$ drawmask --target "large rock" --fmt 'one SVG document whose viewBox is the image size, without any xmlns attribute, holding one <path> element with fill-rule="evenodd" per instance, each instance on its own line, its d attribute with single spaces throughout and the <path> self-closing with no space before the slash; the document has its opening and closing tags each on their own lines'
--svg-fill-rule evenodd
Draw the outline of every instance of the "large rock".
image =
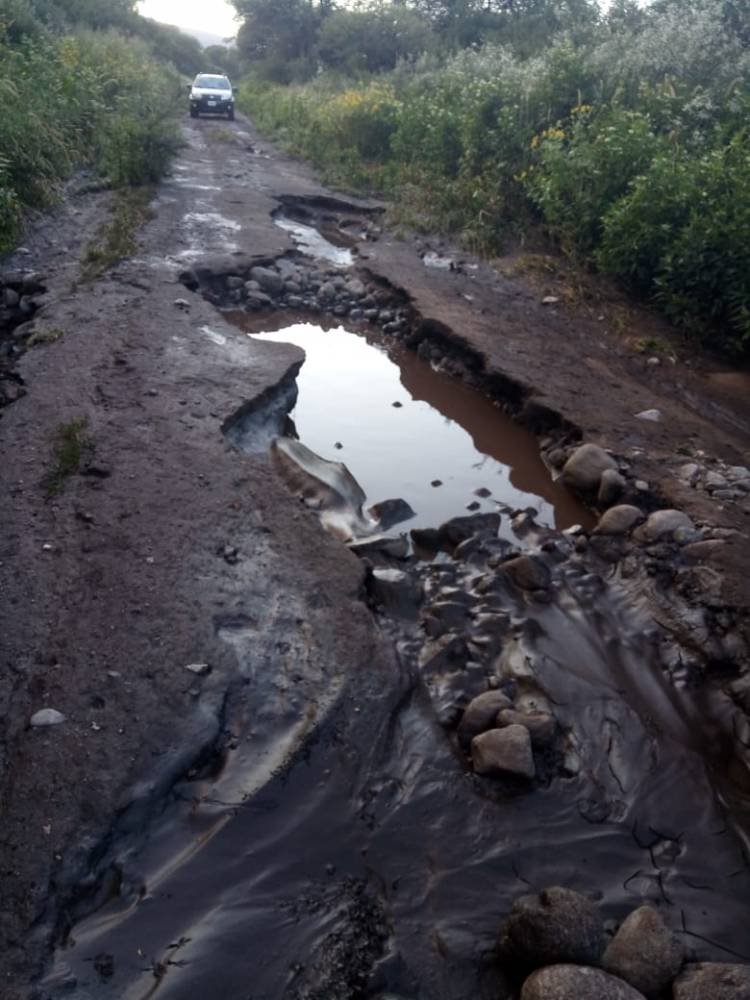
<svg viewBox="0 0 750 1000">
<path fill-rule="evenodd" d="M 494 728 L 497 715 L 501 710 L 510 708 L 512 704 L 507 695 L 498 690 L 490 690 L 476 697 L 469 703 L 464 712 L 458 728 L 458 740 L 465 748 L 469 747 L 474 737 L 487 730 Z"/>
<path fill-rule="evenodd" d="M 409 504 L 401 498 L 394 498 L 381 501 L 369 508 L 368 513 L 379 522 L 380 531 L 385 531 L 397 524 L 415 516 L 415 512 Z"/>
<path fill-rule="evenodd" d="M 254 266 L 250 272 L 250 278 L 258 283 L 258 284 L 263 291 L 273 296 L 281 294 L 284 286 L 284 280 L 280 274 L 272 269 L 259 266 Z"/>
<path fill-rule="evenodd" d="M 644 1000 L 643 995 L 622 980 L 598 969 L 576 965 L 557 964 L 544 968 L 532 974 L 524 983 L 521 994 L 521 1000 Z"/>
<path fill-rule="evenodd" d="M 550 887 L 537 894 L 526 895 L 516 900 L 500 931 L 500 949 L 506 957 L 524 966 L 533 968 L 560 963 L 598 964 L 605 945 L 603 921 L 598 909 L 588 898 L 572 890 L 561 887 Z"/>
<path fill-rule="evenodd" d="M 682 944 L 664 922 L 660 914 L 650 906 L 644 905 L 632 912 L 623 922 L 605 952 L 602 963 L 604 969 L 626 981 L 648 997 L 657 997 L 679 972 L 684 960 L 684 950 Z"/>
<path fill-rule="evenodd" d="M 673 1000 L 750 1000 L 750 966 L 746 965 L 715 963 L 698 963 L 687 966 L 673 984 Z"/>
<path fill-rule="evenodd" d="M 637 524 L 643 520 L 644 515 L 640 509 L 632 505 L 624 504 L 610 508 L 603 514 L 594 530 L 594 534 L 605 535 L 621 535 L 626 534 Z"/>
<path fill-rule="evenodd" d="M 535 767 L 529 730 L 522 725 L 511 725 L 505 728 L 490 730 L 475 737 L 471 742 L 472 762 L 475 772 L 482 775 L 501 777 L 510 775 L 530 779 L 535 777 Z"/>
<path fill-rule="evenodd" d="M 617 462 L 603 449 L 596 445 L 589 443 L 579 446 L 568 459 L 563 468 L 562 477 L 565 483 L 571 487 L 583 492 L 593 492 L 598 490 L 603 473 L 608 469 L 617 470 Z"/>
<path fill-rule="evenodd" d="M 475 535 L 484 538 L 496 538 L 501 522 L 501 515 L 493 512 L 454 517 L 441 525 L 438 530 L 441 544 L 449 549 L 454 548 L 467 539 Z"/>
<path fill-rule="evenodd" d="M 377 568 L 372 571 L 371 577 L 368 583 L 368 588 L 373 599 L 393 615 L 403 618 L 412 618 L 416 616 L 418 608 L 423 596 L 422 585 L 407 573 L 401 570 L 392 568 Z"/>
</svg>

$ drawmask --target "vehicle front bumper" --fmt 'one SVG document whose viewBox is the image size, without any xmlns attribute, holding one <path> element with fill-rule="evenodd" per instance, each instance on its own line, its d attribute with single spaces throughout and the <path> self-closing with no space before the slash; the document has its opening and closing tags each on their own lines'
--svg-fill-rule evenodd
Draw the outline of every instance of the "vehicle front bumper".
<svg viewBox="0 0 750 1000">
<path fill-rule="evenodd" d="M 195 109 L 200 112 L 211 113 L 224 113 L 234 107 L 234 102 L 233 98 L 204 97 L 196 98 L 190 97 L 190 109 Z"/>
</svg>

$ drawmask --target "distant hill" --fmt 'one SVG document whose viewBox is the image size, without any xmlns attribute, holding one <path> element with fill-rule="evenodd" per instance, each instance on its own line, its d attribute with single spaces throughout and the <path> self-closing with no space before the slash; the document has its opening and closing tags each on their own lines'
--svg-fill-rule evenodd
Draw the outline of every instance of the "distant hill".
<svg viewBox="0 0 750 1000">
<path fill-rule="evenodd" d="M 225 40 L 223 36 L 199 29 L 195 29 L 180 25 L 180 29 L 185 33 L 197 39 L 203 47 L 214 45 L 220 45 L 225 44 Z"/>
</svg>

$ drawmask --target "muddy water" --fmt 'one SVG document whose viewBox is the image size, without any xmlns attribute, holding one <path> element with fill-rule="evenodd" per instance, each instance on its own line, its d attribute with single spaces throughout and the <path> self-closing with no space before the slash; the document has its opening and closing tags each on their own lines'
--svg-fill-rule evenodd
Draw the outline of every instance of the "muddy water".
<svg viewBox="0 0 750 1000">
<path fill-rule="evenodd" d="M 125 831 L 114 851 L 124 875 L 119 896 L 73 929 L 70 946 L 61 950 L 46 996 L 247 1000 L 346 1000 L 388 992 L 412 1000 L 502 999 L 489 961 L 499 921 L 517 895 L 545 885 L 562 884 L 599 894 L 607 917 L 620 918 L 645 900 L 663 908 L 667 919 L 704 958 L 748 957 L 746 934 L 750 912 L 750 878 L 742 849 L 712 788 L 714 719 L 720 715 L 720 705 L 694 703 L 689 692 L 665 681 L 644 619 L 627 609 L 626 595 L 615 585 L 605 594 L 600 581 L 572 568 L 559 577 L 558 604 L 530 611 L 509 596 L 507 607 L 520 623 L 503 651 L 502 670 L 521 678 L 533 669 L 552 701 L 561 724 L 576 734 L 566 773 L 530 794 L 500 794 L 493 782 L 469 778 L 450 748 L 409 659 L 371 657 L 344 677 L 335 705 L 307 737 L 296 734 L 300 749 L 293 764 L 274 776 L 265 767 L 267 752 L 290 738 L 298 721 L 291 712 L 249 721 L 219 777 L 179 784 L 141 839 Z M 225 637 L 236 649 L 240 669 L 250 673 L 257 654 L 250 629 L 228 622 Z M 267 697 L 283 666 L 270 661 L 253 680 L 253 705 Z"/>
<path fill-rule="evenodd" d="M 105 851 L 118 890 L 92 914 L 76 923 L 41 993 L 48 998 L 147 1000 L 348 1000 L 392 996 L 409 1000 L 504 1000 L 491 956 L 499 923 L 518 894 L 557 883 L 598 895 L 606 916 L 618 920 L 644 901 L 653 902 L 701 958 L 749 960 L 750 873 L 740 828 L 748 797 L 732 787 L 732 811 L 726 804 L 726 755 L 721 736 L 730 708 L 719 694 L 695 693 L 679 673 L 669 676 L 662 667 L 657 634 L 622 583 L 605 581 L 566 561 L 554 566 L 554 602 L 530 605 L 512 589 L 499 596 L 509 625 L 494 673 L 522 690 L 531 683 L 545 691 L 566 738 L 565 753 L 534 790 L 521 792 L 469 774 L 441 725 L 416 662 L 419 627 L 404 625 L 394 646 L 389 622 L 382 619 L 382 645 L 324 675 L 299 677 L 306 664 L 305 634 L 284 653 L 275 648 L 272 615 L 260 630 L 251 619 L 218 619 L 217 632 L 236 654 L 237 674 L 248 684 L 247 704 L 231 717 L 233 740 L 225 757 L 180 783 L 146 815 L 122 816 Z M 373 499 L 404 495 L 427 522 L 450 516 L 482 485 L 513 506 L 532 499 L 549 523 L 566 517 L 529 439 L 491 407 L 409 354 L 390 359 L 382 348 L 350 333 L 299 328 L 272 337 L 300 343 L 307 352 L 294 416 L 302 441 L 322 454 L 346 459 Z M 456 565 L 456 583 L 469 590 L 478 569 Z M 282 614 L 302 614 L 291 591 Z M 321 392 L 304 388 L 305 373 L 321 381 Z M 447 489 L 428 486 L 432 476 L 442 476 Z M 532 550 L 546 536 L 526 539 Z"/>
<path fill-rule="evenodd" d="M 533 506 L 539 513 L 539 522 L 562 529 L 576 523 L 590 524 L 591 515 L 564 487 L 553 482 L 541 460 L 535 438 L 503 414 L 492 402 L 456 379 L 440 373 L 405 347 L 386 347 L 382 342 L 337 327 L 326 330 L 309 323 L 300 323 L 260 335 L 259 339 L 297 344 L 307 355 L 297 380 L 298 398 L 291 416 L 302 443 L 324 458 L 345 462 L 371 503 L 400 496 L 409 503 L 417 515 L 395 529 L 433 526 L 470 509 L 494 511 L 500 502 L 514 508 Z M 478 496 L 476 490 L 489 491 L 489 497 Z"/>
<path fill-rule="evenodd" d="M 275 224 L 290 234 L 292 240 L 299 250 L 315 259 L 323 260 L 340 268 L 347 268 L 352 266 L 354 256 L 348 246 L 340 245 L 328 239 L 316 228 L 281 214 L 274 216 Z"/>
</svg>

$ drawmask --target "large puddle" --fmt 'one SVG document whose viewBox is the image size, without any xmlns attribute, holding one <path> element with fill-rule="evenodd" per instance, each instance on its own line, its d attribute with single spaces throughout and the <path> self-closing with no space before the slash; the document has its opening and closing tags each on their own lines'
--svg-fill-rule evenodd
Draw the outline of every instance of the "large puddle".
<svg viewBox="0 0 750 1000">
<path fill-rule="evenodd" d="M 394 529 L 433 527 L 452 517 L 472 511 L 497 511 L 499 503 L 512 508 L 534 507 L 541 523 L 563 529 L 577 523 L 591 523 L 591 514 L 560 484 L 554 483 L 540 458 L 535 437 L 508 418 L 496 405 L 454 377 L 438 372 L 413 352 L 339 327 L 324 329 L 309 323 L 296 323 L 282 329 L 257 335 L 258 339 L 295 344 L 305 351 L 306 359 L 297 378 L 298 398 L 291 415 L 298 437 L 310 450 L 327 459 L 344 462 L 372 503 L 391 498 L 404 498 L 416 515 Z"/>
</svg>

